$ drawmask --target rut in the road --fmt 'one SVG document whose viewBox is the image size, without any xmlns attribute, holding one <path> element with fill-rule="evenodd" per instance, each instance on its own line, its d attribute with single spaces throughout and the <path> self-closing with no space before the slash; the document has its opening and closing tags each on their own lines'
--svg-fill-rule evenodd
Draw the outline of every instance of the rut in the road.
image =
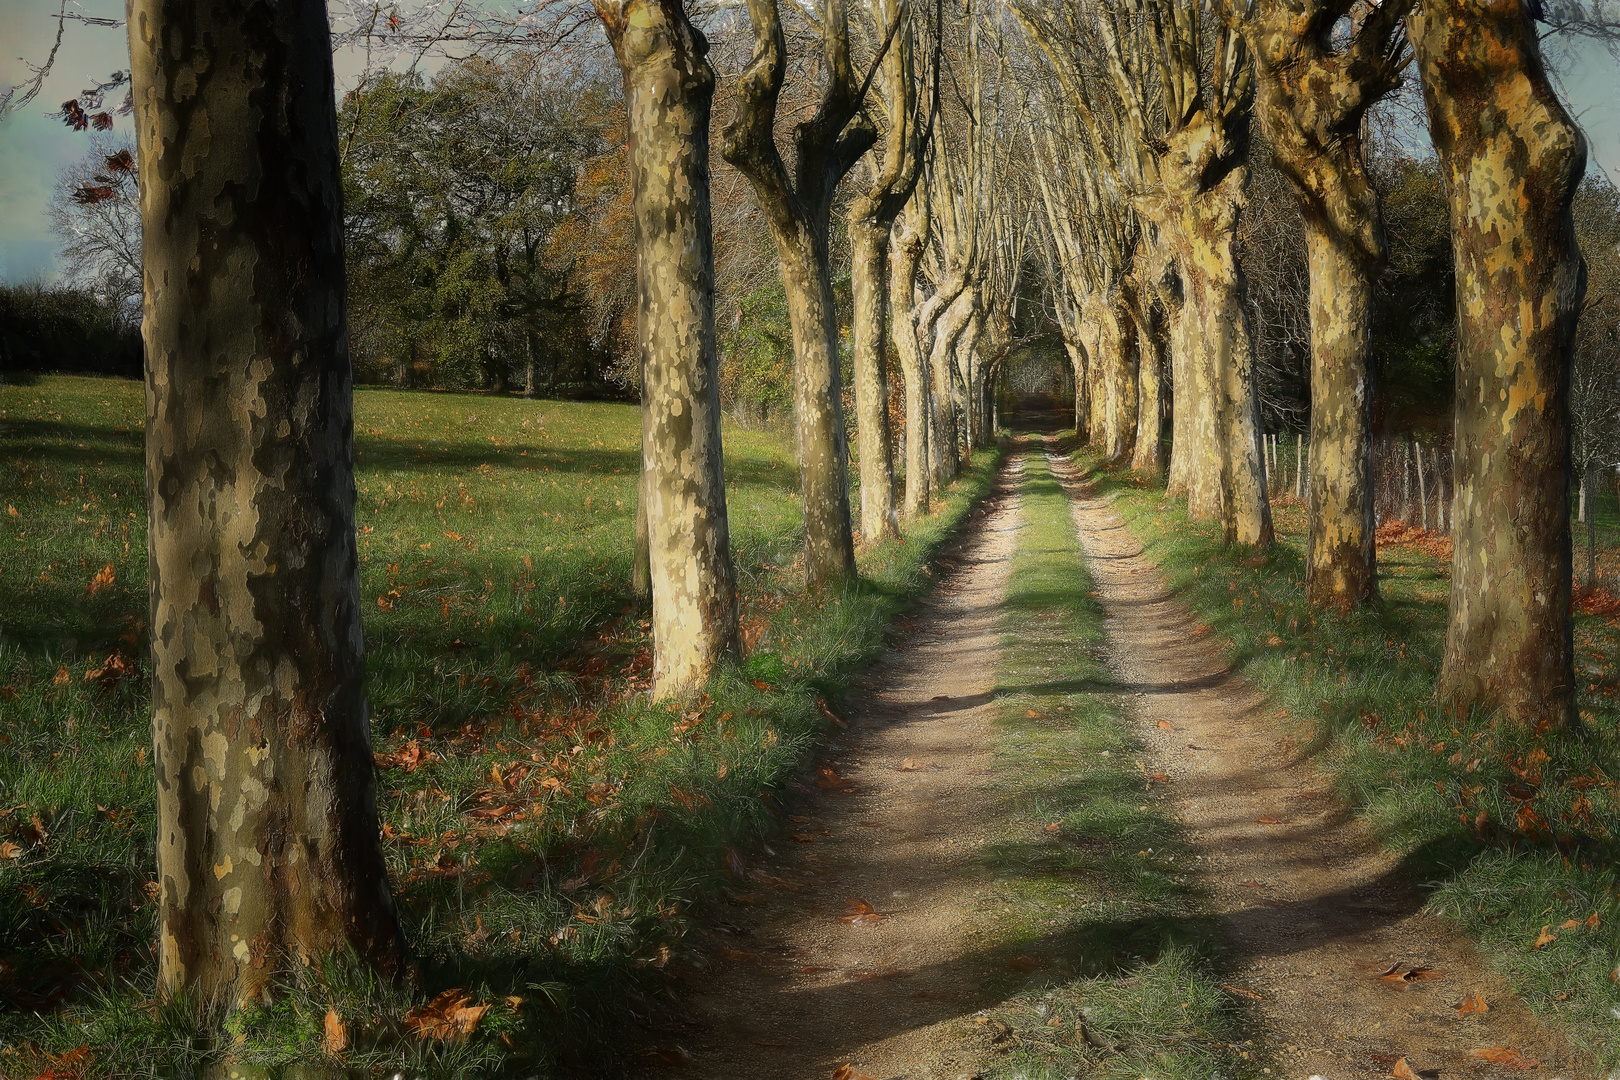
<svg viewBox="0 0 1620 1080">
<path fill-rule="evenodd" d="M 1109 619 L 1110 666 L 1134 700 L 1142 735 L 1154 748 L 1158 771 L 1171 776 L 1179 817 L 1202 852 L 1212 904 L 1232 949 L 1227 979 L 1252 999 L 1262 1030 L 1255 1033 L 1288 1077 L 1385 1078 L 1401 1058 L 1422 1075 L 1448 1078 L 1501 1076 L 1500 1067 L 1467 1055 L 1473 1049 L 1507 1045 L 1541 1066 L 1514 1075 L 1571 1076 L 1570 1052 L 1554 1034 L 1544 1030 L 1456 932 L 1420 911 L 1422 901 L 1397 862 L 1331 794 L 1330 781 L 1286 741 L 1260 696 L 1229 670 L 1220 648 L 1161 583 L 1157 568 L 1111 504 L 1090 496 L 1072 464 L 1054 453 L 1051 466 L 1070 492 L 1081 541 Z M 1492 1005 L 1488 1014 L 1461 1017 L 1454 1006 L 1478 992 Z M 1440 976 L 1399 981 L 1378 978 L 1396 963 Z"/>
<path fill-rule="evenodd" d="M 997 668 L 1001 604 L 1019 520 L 1016 458 L 1005 470 L 987 516 L 944 565 L 948 571 L 934 595 L 916 611 L 908 636 L 858 683 L 860 690 L 842 745 L 830 747 L 830 766 L 842 779 L 805 806 L 780 857 L 734 918 L 747 927 L 712 923 L 708 935 L 724 974 L 704 981 L 686 1003 L 704 1022 L 706 1033 L 684 1045 L 696 1074 L 738 1080 L 827 1079 L 839 1065 L 852 1061 L 874 1076 L 971 1076 L 982 1053 L 946 1023 L 979 1006 L 973 995 L 984 963 L 974 947 L 977 897 L 984 884 L 979 853 L 1000 800 L 987 787 L 992 739 L 990 696 Z M 863 899 L 881 916 L 872 926 L 844 922 Z"/>
</svg>

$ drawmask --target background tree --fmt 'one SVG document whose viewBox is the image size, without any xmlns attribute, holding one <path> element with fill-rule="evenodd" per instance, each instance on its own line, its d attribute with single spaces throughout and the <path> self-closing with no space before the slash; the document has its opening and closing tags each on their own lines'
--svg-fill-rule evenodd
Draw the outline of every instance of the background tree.
<svg viewBox="0 0 1620 1080">
<path fill-rule="evenodd" d="M 1377 598 L 1372 471 L 1372 391 L 1369 353 L 1374 279 L 1387 254 L 1376 190 L 1366 173 L 1362 135 L 1366 111 L 1383 95 L 1396 87 L 1406 60 L 1400 23 L 1412 0 L 1387 0 L 1365 12 L 1347 38 L 1338 26 L 1356 7 L 1356 0 L 1257 1 L 1243 25 L 1255 61 L 1258 109 L 1276 167 L 1294 183 L 1304 227 L 1311 277 L 1311 454 L 1305 586 L 1312 604 L 1344 611 Z"/>
<path fill-rule="evenodd" d="M 1585 166 L 1586 144 L 1554 93 L 1542 65 L 1535 28 L 1520 0 L 1429 0 L 1409 19 L 1433 138 L 1449 193 L 1457 295 L 1454 539 L 1447 645 L 1437 692 L 1456 707 L 1486 709 L 1513 725 L 1574 724 L 1568 398 L 1569 364 L 1585 278 L 1569 209 Z"/>
<path fill-rule="evenodd" d="M 132 325 L 138 322 L 141 299 L 141 242 L 139 186 L 133 145 L 98 136 L 84 157 L 59 174 L 48 211 L 52 229 L 61 240 L 62 280 L 69 285 L 88 289 L 102 297 Z"/>
<path fill-rule="evenodd" d="M 159 984 L 165 995 L 185 990 L 232 1007 L 262 999 L 278 982 L 302 978 L 325 959 L 352 955 L 386 975 L 400 974 L 407 959 L 380 850 L 364 669 L 354 517 L 352 380 L 347 348 L 341 196 L 329 33 L 324 4 L 305 0 L 241 9 L 177 0 L 135 0 L 129 21 L 143 213 L 153 726 L 158 794 Z"/>
<path fill-rule="evenodd" d="M 876 129 L 861 109 L 865 86 L 857 83 L 850 55 L 846 0 L 824 0 L 818 10 L 827 83 L 817 112 L 794 130 L 795 170 L 791 179 L 775 142 L 777 104 L 787 69 L 786 40 L 776 0 L 749 0 L 748 9 L 756 46 L 752 61 L 737 79 L 737 112 L 724 131 L 724 158 L 749 179 L 775 240 L 787 297 L 794 342 L 797 443 L 806 534 L 805 580 L 812 589 L 853 575 L 855 566 L 848 491 L 847 460 L 830 255 L 830 213 L 837 185 L 876 139 Z"/>
<path fill-rule="evenodd" d="M 1570 409 L 1573 474 L 1579 486 L 1578 519 L 1586 524 L 1584 580 L 1588 589 L 1596 585 L 1596 515 L 1594 502 L 1605 470 L 1620 465 L 1620 191 L 1600 174 L 1589 177 L 1578 190 L 1572 211 L 1577 237 L 1588 271 L 1587 297 L 1577 332 L 1572 359 Z"/>
<path fill-rule="evenodd" d="M 640 498 L 645 514 L 653 611 L 655 697 L 694 691 L 720 661 L 738 648 L 736 580 L 730 553 L 723 470 L 713 302 L 713 259 L 709 196 L 709 120 L 715 79 L 706 61 L 707 42 L 687 18 L 681 0 L 595 0 L 622 71 L 633 183 L 638 290 L 638 329 L 642 360 L 642 467 Z"/>
</svg>

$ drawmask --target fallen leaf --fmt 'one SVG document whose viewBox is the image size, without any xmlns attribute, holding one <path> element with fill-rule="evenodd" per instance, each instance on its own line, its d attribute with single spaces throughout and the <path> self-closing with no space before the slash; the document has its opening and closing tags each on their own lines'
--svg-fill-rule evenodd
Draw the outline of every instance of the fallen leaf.
<svg viewBox="0 0 1620 1080">
<path fill-rule="evenodd" d="M 1596 929 L 1600 927 L 1602 921 L 1598 913 L 1594 912 L 1584 922 L 1584 926 L 1588 929 Z"/>
<path fill-rule="evenodd" d="M 1278 819 L 1271 817 L 1260 817 L 1255 819 L 1255 822 L 1261 824 L 1281 824 L 1282 822 Z"/>
<path fill-rule="evenodd" d="M 1026 717 L 1033 718 L 1040 718 L 1044 715 L 1037 710 L 1031 709 L 1026 709 Z"/>
<path fill-rule="evenodd" d="M 1160 783 L 1169 783 L 1171 778 L 1168 774 L 1158 773 L 1147 773 L 1147 777 L 1150 781 Z"/>
<path fill-rule="evenodd" d="M 339 1053 L 349 1048 L 350 1042 L 348 1030 L 341 1016 L 330 1007 L 325 1016 L 324 1025 L 323 1050 L 329 1054 Z"/>
<path fill-rule="evenodd" d="M 757 689 L 763 692 L 768 692 L 772 690 L 771 684 L 762 680 L 751 680 L 751 684 Z"/>
<path fill-rule="evenodd" d="M 915 760 L 909 757 L 904 759 L 899 767 L 900 771 L 917 771 L 921 768 Z"/>
<path fill-rule="evenodd" d="M 11 841 L 0 842 L 0 860 L 7 861 L 13 861 L 21 857 L 22 853 L 22 847 Z"/>
<path fill-rule="evenodd" d="M 832 768 L 825 766 L 820 766 L 817 770 L 817 786 L 828 790 L 839 787 L 843 782 L 843 778 Z"/>
<path fill-rule="evenodd" d="M 1515 1049 L 1503 1046 L 1476 1048 L 1467 1052 L 1468 1057 L 1500 1065 L 1511 1069 L 1526 1070 L 1535 1068 L 1540 1063 L 1538 1059 L 1526 1059 Z"/>
<path fill-rule="evenodd" d="M 936 695 L 930 699 L 936 701 L 943 701 L 950 700 L 950 695 Z"/>
<path fill-rule="evenodd" d="M 1404 976 L 1406 981 L 1417 981 L 1436 980 L 1444 978 L 1443 972 L 1437 969 L 1425 967 L 1418 967 L 1410 970 Z"/>
<path fill-rule="evenodd" d="M 1239 883 L 1240 886 L 1247 887 L 1263 887 L 1259 881 L 1244 881 Z"/>
<path fill-rule="evenodd" d="M 1230 993 L 1256 1001 L 1265 1001 L 1266 999 L 1260 994 L 1253 991 L 1227 984 L 1222 984 L 1222 989 Z"/>
<path fill-rule="evenodd" d="M 1173 726 L 1170 722 L 1163 720 L 1159 720 L 1157 725 L 1160 729 L 1167 730 L 1175 730 Z"/>
<path fill-rule="evenodd" d="M 809 834 L 801 833 L 790 834 L 790 839 L 799 843 L 815 843 L 815 837 Z"/>
<path fill-rule="evenodd" d="M 1283 639 L 1276 635 L 1270 635 L 1266 640 L 1266 644 L 1271 647 L 1275 647 L 1283 644 Z"/>
<path fill-rule="evenodd" d="M 1572 919 L 1568 919 L 1557 928 L 1563 930 L 1567 930 L 1580 928 L 1582 924 L 1581 920 Z"/>
<path fill-rule="evenodd" d="M 52 680 L 52 685 L 59 686 L 68 685 L 72 680 L 72 676 L 66 666 L 60 666 Z"/>
<path fill-rule="evenodd" d="M 810 975 L 821 974 L 836 970 L 834 968 L 819 966 L 805 966 L 800 968 L 800 973 Z"/>
<path fill-rule="evenodd" d="M 1061 822 L 1053 822 L 1046 825 L 1037 827 L 1042 831 L 1053 832 L 1059 831 L 1061 827 Z"/>
<path fill-rule="evenodd" d="M 1408 1064 L 1403 1056 L 1396 1061 L 1391 1071 L 1391 1075 L 1399 1080 L 1423 1080 Z"/>
<path fill-rule="evenodd" d="M 115 579 L 115 571 L 114 564 L 110 562 L 95 574 L 87 585 L 85 590 L 88 595 L 94 596 L 103 589 L 112 585 Z"/>
<path fill-rule="evenodd" d="M 135 676 L 138 671 L 137 665 L 120 651 L 110 654 L 99 668 L 88 669 L 84 677 L 84 681 L 99 681 L 103 690 L 111 690 L 123 679 Z"/>
<path fill-rule="evenodd" d="M 866 900 L 857 898 L 847 902 L 852 913 L 841 917 L 839 921 L 853 925 L 875 925 L 883 918 L 882 914 L 877 912 Z"/>
<path fill-rule="evenodd" d="M 402 1018 L 406 1029 L 420 1037 L 452 1041 L 465 1039 L 475 1031 L 484 1014 L 489 1010 L 490 1005 L 474 1005 L 471 993 L 464 989 L 455 988 L 443 991 L 426 1004 L 412 1009 Z"/>
<path fill-rule="evenodd" d="M 1553 941 L 1557 940 L 1557 936 L 1550 933 L 1548 925 L 1544 925 L 1532 947 L 1535 949 L 1540 949 Z"/>
<path fill-rule="evenodd" d="M 869 1075 L 854 1069 L 851 1065 L 846 1063 L 835 1069 L 832 1075 L 833 1080 L 876 1080 Z"/>
<path fill-rule="evenodd" d="M 1464 999 L 1462 1003 L 1456 1007 L 1459 1016 L 1486 1013 L 1490 1007 L 1482 995 L 1475 993 Z"/>
<path fill-rule="evenodd" d="M 726 958 L 735 962 L 758 964 L 763 963 L 763 958 L 759 953 L 722 946 L 721 951 Z"/>
</svg>

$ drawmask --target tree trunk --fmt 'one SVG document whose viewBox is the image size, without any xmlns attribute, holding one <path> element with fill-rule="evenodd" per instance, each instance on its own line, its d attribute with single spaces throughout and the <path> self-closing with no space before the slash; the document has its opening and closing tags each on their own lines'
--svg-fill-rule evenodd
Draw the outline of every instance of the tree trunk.
<svg viewBox="0 0 1620 1080">
<path fill-rule="evenodd" d="M 900 535 L 894 495 L 893 451 L 890 433 L 885 355 L 887 345 L 885 287 L 888 276 L 889 235 L 888 222 L 875 222 L 869 208 L 863 213 L 864 200 L 851 210 L 849 225 L 852 246 L 853 358 L 861 481 L 861 531 L 864 544 Z"/>
<path fill-rule="evenodd" d="M 1423 453 L 1421 444 L 1417 444 L 1415 448 L 1415 454 L 1418 485 L 1419 514 L 1420 526 L 1424 531 L 1428 531 L 1428 508 L 1426 478 L 1423 466 Z"/>
<path fill-rule="evenodd" d="M 1069 357 L 1073 372 L 1074 386 L 1074 426 L 1077 442 L 1081 445 L 1087 444 L 1090 438 L 1089 419 L 1089 405 L 1087 358 L 1083 345 L 1069 341 L 1066 336 L 1064 343 L 1065 350 Z"/>
<path fill-rule="evenodd" d="M 634 549 L 631 584 L 633 597 L 640 603 L 650 606 L 652 599 L 652 584 L 650 558 L 650 538 L 647 511 L 647 473 L 643 466 L 638 470 Z M 646 456 L 643 450 L 642 459 L 643 464 Z"/>
<path fill-rule="evenodd" d="M 1568 389 L 1573 338 L 1585 281 L 1573 229 L 1571 202 L 1585 167 L 1585 143 L 1549 85 L 1526 7 L 1516 0 L 1430 0 L 1410 21 L 1434 143 L 1448 183 L 1456 274 L 1457 344 L 1453 518 L 1454 553 L 1446 651 L 1437 692 L 1455 707 L 1490 709 L 1511 725 L 1574 724 Z"/>
<path fill-rule="evenodd" d="M 1410 455 L 1411 440 L 1403 439 L 1401 445 L 1400 459 L 1401 463 L 1401 508 L 1400 519 L 1407 524 L 1411 522 L 1411 487 L 1410 476 L 1411 472 Z"/>
<path fill-rule="evenodd" d="M 536 391 L 536 368 L 533 336 L 531 332 L 525 331 L 524 337 L 525 349 L 525 382 L 524 397 L 533 399 Z"/>
<path fill-rule="evenodd" d="M 660 698 L 694 692 L 722 659 L 737 653 L 738 619 L 735 575 L 731 559 L 723 469 L 713 303 L 713 265 L 709 191 L 709 119 L 715 79 L 705 59 L 708 43 L 686 18 L 682 5 L 661 0 L 600 0 L 598 7 L 623 76 L 637 246 L 638 333 L 642 354 L 642 470 L 653 610 L 654 696 Z"/>
<path fill-rule="evenodd" d="M 904 508 L 907 518 L 915 518 L 930 511 L 929 455 L 930 405 L 924 359 L 917 337 L 912 308 L 914 301 L 917 275 L 926 240 L 919 228 L 913 227 L 909 211 L 900 218 L 893 232 L 893 252 L 889 284 L 892 333 L 901 364 L 906 394 L 906 473 Z"/>
<path fill-rule="evenodd" d="M 1594 589 L 1597 584 L 1596 539 L 1596 528 L 1595 524 L 1596 512 L 1595 503 L 1588 509 L 1585 505 L 1588 492 L 1595 498 L 1595 487 L 1591 482 L 1594 477 L 1595 469 L 1589 464 L 1582 474 L 1582 497 L 1583 509 L 1589 510 L 1584 516 L 1586 532 L 1587 564 L 1585 578 L 1586 589 Z"/>
<path fill-rule="evenodd" d="M 934 455 L 934 483 L 939 488 L 956 476 L 960 466 L 960 457 L 953 361 L 956 342 L 966 327 L 972 311 L 972 295 L 964 289 L 941 315 L 935 332 L 930 366 L 933 379 L 933 429 L 929 445 Z"/>
<path fill-rule="evenodd" d="M 982 421 L 980 387 L 982 379 L 982 362 L 978 361 L 977 344 L 982 331 L 983 317 L 976 301 L 967 325 L 958 339 L 955 351 L 959 382 L 962 391 L 963 409 L 961 432 L 963 459 L 969 460 L 978 445 Z"/>
<path fill-rule="evenodd" d="M 1137 379 L 1138 393 L 1137 426 L 1134 435 L 1134 451 L 1131 464 L 1133 470 L 1158 480 L 1163 470 L 1161 391 L 1162 385 L 1163 346 L 1150 314 L 1136 322 L 1136 336 L 1139 362 Z"/>
<path fill-rule="evenodd" d="M 1372 277 L 1362 259 L 1314 214 L 1305 214 L 1305 234 L 1309 261 L 1312 350 L 1311 383 L 1312 493 L 1307 513 L 1306 591 L 1310 604 L 1344 612 L 1374 601 L 1378 596 L 1372 470 L 1371 388 L 1368 360 L 1372 304 Z"/>
<path fill-rule="evenodd" d="M 1590 466 L 1581 471 L 1579 480 L 1578 497 L 1577 521 L 1584 523 L 1587 519 L 1587 503 L 1590 473 Z"/>
<path fill-rule="evenodd" d="M 1125 465 L 1131 458 L 1137 426 L 1139 392 L 1136 375 L 1136 327 L 1125 303 L 1121 301 L 1105 312 L 1099 321 L 1100 331 L 1099 339 L 1104 383 L 1103 446 L 1106 461 L 1111 465 Z"/>
<path fill-rule="evenodd" d="M 233 1008 L 259 1000 L 326 960 L 353 956 L 387 977 L 403 973 L 408 962 L 381 853 L 367 706 L 354 522 L 352 373 L 348 349 L 338 147 L 326 8 L 310 0 L 246 8 L 172 0 L 134 0 L 128 18 L 143 210 L 150 609 L 160 897 L 157 950 L 160 995 L 186 991 Z"/>
<path fill-rule="evenodd" d="M 1193 402 L 1197 395 L 1192 368 L 1192 342 L 1190 336 L 1193 326 L 1191 314 L 1184 302 L 1172 306 L 1168 313 L 1168 356 L 1173 387 L 1171 403 L 1171 445 L 1166 484 L 1166 495 L 1173 498 L 1189 498 L 1191 491 L 1191 478 L 1194 459 Z"/>
</svg>

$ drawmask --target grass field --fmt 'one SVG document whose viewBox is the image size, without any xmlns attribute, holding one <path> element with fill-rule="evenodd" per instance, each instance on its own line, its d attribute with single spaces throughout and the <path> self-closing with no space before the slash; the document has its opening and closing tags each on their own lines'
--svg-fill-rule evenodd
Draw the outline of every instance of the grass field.
<svg viewBox="0 0 1620 1080">
<path fill-rule="evenodd" d="M 845 675 L 881 648 L 888 621 L 929 584 L 928 558 L 989 484 L 994 454 L 982 454 L 907 537 L 863 552 L 861 581 L 840 596 L 803 596 L 796 471 L 781 439 L 727 427 L 727 491 L 751 656 L 683 712 L 647 705 L 648 625 L 628 594 L 639 414 L 632 406 L 362 390 L 356 400 L 359 547 L 386 854 L 422 976 L 416 998 L 340 969 L 312 973 L 269 1007 L 240 1016 L 222 1043 L 188 1002 L 153 1004 L 153 793 L 149 762 L 141 385 L 61 377 L 0 389 L 0 924 L 0 1075 L 185 1075 L 198 1073 L 236 1039 L 236 1054 L 270 1065 L 321 1057 L 329 1012 L 348 1034 L 349 1047 L 332 1060 L 350 1069 L 450 1076 L 605 1068 L 681 1023 L 667 991 L 694 913 L 723 890 L 729 853 L 779 824 L 773 792 L 791 780 L 820 736 Z M 419 999 L 450 988 L 489 1008 L 466 1040 L 424 1039 L 411 1034 Z"/>
<path fill-rule="evenodd" d="M 1163 569 L 1165 581 L 1227 642 L 1235 665 L 1284 709 L 1299 746 L 1322 751 L 1344 798 L 1372 821 L 1392 847 L 1406 855 L 1409 873 L 1429 891 L 1428 910 L 1457 922 L 1537 1012 L 1558 1026 L 1606 1070 L 1620 1066 L 1620 902 L 1620 844 L 1620 766 L 1620 618 L 1580 613 L 1575 626 L 1580 708 L 1590 739 L 1502 729 L 1483 716 L 1454 717 L 1437 707 L 1432 694 L 1442 655 L 1449 583 L 1449 542 L 1421 534 L 1379 547 L 1381 606 L 1346 618 L 1311 610 L 1302 600 L 1304 509 L 1292 500 L 1273 503 L 1280 543 L 1264 557 L 1221 546 L 1219 523 L 1188 521 L 1184 504 L 1128 473 L 1103 470 L 1092 453 L 1077 454 Z"/>
</svg>

